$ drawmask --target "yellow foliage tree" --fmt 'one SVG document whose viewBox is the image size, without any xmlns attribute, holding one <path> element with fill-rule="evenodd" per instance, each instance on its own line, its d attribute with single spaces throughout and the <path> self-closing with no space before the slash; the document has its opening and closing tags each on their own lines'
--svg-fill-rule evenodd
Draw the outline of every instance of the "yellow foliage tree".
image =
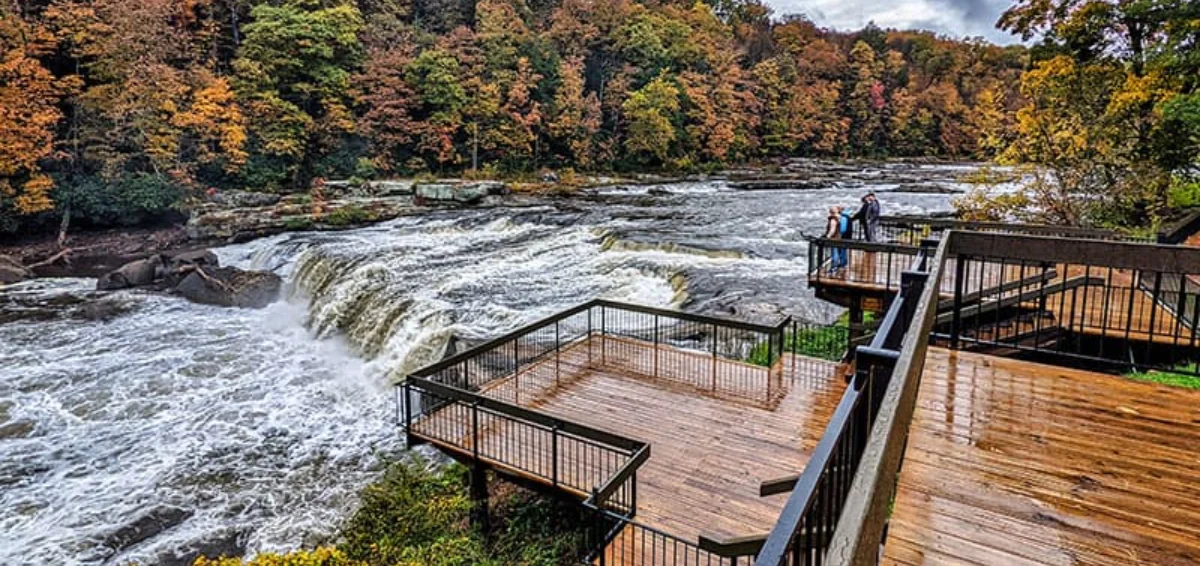
<svg viewBox="0 0 1200 566">
<path fill-rule="evenodd" d="M 0 208 L 8 200 L 18 213 L 26 215 L 47 211 L 54 207 L 49 193 L 53 186 L 51 178 L 42 171 L 40 163 L 53 154 L 55 128 L 63 116 L 56 105 L 64 92 L 63 85 L 36 59 L 36 55 L 47 47 L 48 38 L 44 30 L 23 24 L 19 19 L 11 17 L 0 8 Z"/>
</svg>

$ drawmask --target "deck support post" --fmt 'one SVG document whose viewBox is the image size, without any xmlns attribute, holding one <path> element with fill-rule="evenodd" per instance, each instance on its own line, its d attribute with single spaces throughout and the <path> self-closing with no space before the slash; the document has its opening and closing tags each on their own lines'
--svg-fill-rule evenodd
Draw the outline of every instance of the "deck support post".
<svg viewBox="0 0 1200 566">
<path fill-rule="evenodd" d="M 404 422 L 405 440 L 406 448 L 413 448 L 416 444 L 415 440 L 412 434 L 412 419 L 411 386 L 407 379 L 400 389 L 402 397 L 403 414 L 402 417 Z"/>
<path fill-rule="evenodd" d="M 852 343 L 863 336 L 863 319 L 864 317 L 862 305 L 863 300 L 862 296 L 857 296 L 851 302 L 848 315 L 849 319 L 849 335 Z"/>
<path fill-rule="evenodd" d="M 488 486 L 485 466 L 480 461 L 473 461 L 470 467 L 469 489 L 471 501 L 470 519 L 472 526 L 477 527 L 486 537 L 490 530 L 490 516 L 488 506 Z"/>
</svg>

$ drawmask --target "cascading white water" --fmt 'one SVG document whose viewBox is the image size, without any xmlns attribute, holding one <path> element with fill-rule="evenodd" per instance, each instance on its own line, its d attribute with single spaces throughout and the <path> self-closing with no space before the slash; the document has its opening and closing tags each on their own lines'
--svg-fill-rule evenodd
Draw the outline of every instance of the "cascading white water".
<svg viewBox="0 0 1200 566">
<path fill-rule="evenodd" d="M 862 188 L 744 193 L 725 189 L 719 182 L 668 186 L 669 195 L 649 196 L 644 189 L 608 191 L 587 207 L 568 201 L 533 208 L 448 211 L 347 232 L 286 234 L 217 250 L 224 263 L 277 271 L 289 282 L 285 299 L 261 311 L 194 306 L 177 298 L 136 291 L 109 295 L 130 310 L 108 321 L 80 318 L 55 305 L 64 299 L 90 301 L 91 280 L 36 281 L 0 291 L 58 314 L 0 323 L 0 533 L 0 565 L 166 563 L 199 550 L 212 554 L 290 549 L 324 540 L 354 508 L 357 492 L 404 450 L 395 428 L 390 382 L 441 355 L 451 337 L 483 340 L 597 296 L 650 304 L 723 312 L 747 303 L 775 305 L 801 317 L 830 315 L 805 289 L 806 256 L 801 233 L 817 233 L 830 202 L 853 203 Z M 885 213 L 944 210 L 949 200 L 943 195 L 897 195 L 884 198 Z"/>
</svg>

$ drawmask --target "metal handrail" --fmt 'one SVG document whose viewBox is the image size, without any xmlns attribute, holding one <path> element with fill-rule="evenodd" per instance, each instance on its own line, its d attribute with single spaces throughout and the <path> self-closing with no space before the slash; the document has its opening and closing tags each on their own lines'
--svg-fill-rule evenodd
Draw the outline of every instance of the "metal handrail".
<svg viewBox="0 0 1200 566">
<path fill-rule="evenodd" d="M 925 249 L 919 249 L 917 258 L 912 265 L 908 277 L 902 277 L 901 291 L 893 302 L 869 347 L 860 347 L 856 354 L 856 376 L 853 385 L 847 388 L 809 461 L 795 483 L 792 492 L 771 532 L 763 542 L 755 563 L 767 566 L 780 566 L 787 563 L 790 555 L 795 563 L 800 556 L 824 553 L 849 490 L 849 483 L 863 455 L 864 430 L 870 430 L 881 405 L 879 395 L 882 384 L 875 376 L 881 370 L 889 373 L 899 354 L 894 350 L 904 338 L 909 324 L 908 318 L 917 311 L 911 304 L 924 289 L 917 271 L 926 265 Z M 751 541 L 739 541 L 739 550 L 750 547 Z"/>
</svg>

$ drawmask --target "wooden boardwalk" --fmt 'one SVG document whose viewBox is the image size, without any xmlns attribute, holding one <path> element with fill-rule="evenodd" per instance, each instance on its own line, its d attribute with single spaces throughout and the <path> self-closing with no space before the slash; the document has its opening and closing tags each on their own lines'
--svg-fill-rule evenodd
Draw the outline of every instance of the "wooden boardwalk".
<svg viewBox="0 0 1200 566">
<path fill-rule="evenodd" d="M 1064 330 L 1084 335 L 1162 344 L 1200 346 L 1200 337 L 1171 311 L 1153 300 L 1150 293 L 1138 286 L 1129 271 L 1102 268 L 1058 265 L 1053 267 L 1055 276 L 1044 283 L 1050 289 L 1067 281 L 1091 277 L 1092 284 L 1046 294 L 1046 311 L 1054 316 L 1047 322 Z M 809 277 L 810 286 L 868 294 L 898 290 L 900 274 L 914 261 L 912 256 L 849 249 L 848 267 L 830 274 L 828 264 Z M 966 266 L 967 294 L 1032 277 L 1040 271 L 1033 266 L 1005 265 L 972 261 Z M 952 299 L 954 290 L 954 263 L 951 259 L 939 290 L 943 300 Z M 1021 293 L 1036 293 L 1039 285 L 1028 285 L 1020 289 L 1012 289 L 998 295 L 1008 297 Z M 1037 300 L 1019 303 L 1031 312 L 1039 307 Z M 997 295 L 989 294 L 988 299 L 995 299 Z M 984 316 L 985 327 L 990 321 Z"/>
<path fill-rule="evenodd" d="M 845 388 L 842 365 L 789 355 L 776 370 L 722 359 L 714 372 L 711 355 L 626 339 L 594 337 L 562 350 L 557 359 L 548 359 L 513 376 L 490 384 L 482 394 L 563 419 L 651 444 L 650 458 L 637 472 L 637 522 L 694 545 L 701 535 L 718 538 L 764 534 L 772 527 L 787 496 L 759 497 L 760 483 L 795 474 L 802 470 Z M 505 424 L 482 422 L 481 446 L 505 448 L 507 462 L 532 462 L 551 458 L 545 444 Z M 620 461 L 573 461 L 571 454 L 559 454 L 559 468 L 574 485 L 597 484 L 618 469 Z M 629 531 L 611 545 L 608 564 L 655 564 L 630 537 L 645 537 Z M 467 411 L 442 410 L 423 419 L 421 430 L 452 429 L 469 417 Z M 470 447 L 471 439 L 460 438 L 457 444 Z M 521 470 L 494 463 L 518 475 Z M 666 552 L 660 545 L 645 552 Z"/>
<path fill-rule="evenodd" d="M 1026 565 L 1200 565 L 1200 391 L 1170 388 L 1102 374 L 931 347 L 928 354 L 885 547 L 885 564 Z"/>
</svg>

